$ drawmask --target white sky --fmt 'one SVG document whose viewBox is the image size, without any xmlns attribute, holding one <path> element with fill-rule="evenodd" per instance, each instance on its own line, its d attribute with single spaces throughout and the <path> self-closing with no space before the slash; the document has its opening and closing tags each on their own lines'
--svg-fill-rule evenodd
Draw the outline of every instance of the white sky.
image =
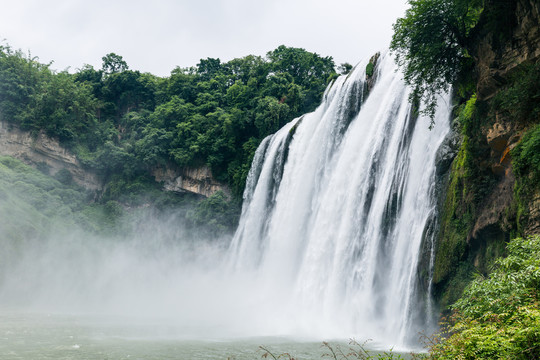
<svg viewBox="0 0 540 360">
<path fill-rule="evenodd" d="M 392 25 L 398 17 L 402 17 L 407 7 L 406 0 L 151 0 L 0 0 L 0 39 L 17 49 L 28 50 L 43 63 L 54 61 L 52 68 L 57 70 L 81 68 L 85 63 L 101 69 L 101 57 L 110 52 L 121 54 L 131 69 L 166 76 L 177 66 L 187 67 L 196 65 L 201 58 L 214 57 L 226 61 L 251 54 L 262 56 L 280 45 L 300 47 L 324 56 L 332 56 L 337 65 L 344 62 L 354 64 L 377 51 L 388 47 L 392 33 Z"/>
</svg>

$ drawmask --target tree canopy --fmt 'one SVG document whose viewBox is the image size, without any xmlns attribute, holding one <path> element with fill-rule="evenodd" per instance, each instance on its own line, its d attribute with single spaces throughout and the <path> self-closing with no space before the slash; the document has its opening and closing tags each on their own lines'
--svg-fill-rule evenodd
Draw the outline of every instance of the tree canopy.
<svg viewBox="0 0 540 360">
<path fill-rule="evenodd" d="M 111 53 L 104 56 L 101 70 L 86 65 L 74 73 L 51 71 L 48 66 L 7 46 L 1 46 L 0 51 L 0 115 L 3 119 L 19 124 L 23 129 L 46 132 L 50 136 L 56 137 L 73 150 L 84 165 L 100 172 L 107 179 L 120 174 L 127 180 L 134 179 L 161 164 L 173 163 L 180 167 L 208 165 L 218 179 L 231 185 L 236 195 L 241 195 L 253 155 L 260 141 L 294 118 L 312 110 L 319 104 L 327 84 L 337 75 L 332 57 L 323 57 L 300 48 L 281 46 L 262 57 L 251 55 L 224 63 L 219 59 L 202 59 L 195 67 L 174 69 L 169 76 L 164 78 L 132 70 L 120 55 Z"/>
<path fill-rule="evenodd" d="M 464 71 L 469 70 L 472 62 L 469 52 L 471 31 L 478 21 L 482 10 L 482 0 L 409 0 L 410 7 L 403 18 L 398 19 L 394 25 L 394 33 L 390 47 L 395 54 L 398 64 L 404 68 L 404 77 L 406 82 L 413 87 L 411 101 L 424 105 L 423 112 L 433 118 L 435 110 L 437 95 L 448 90 L 450 84 L 454 83 Z"/>
</svg>

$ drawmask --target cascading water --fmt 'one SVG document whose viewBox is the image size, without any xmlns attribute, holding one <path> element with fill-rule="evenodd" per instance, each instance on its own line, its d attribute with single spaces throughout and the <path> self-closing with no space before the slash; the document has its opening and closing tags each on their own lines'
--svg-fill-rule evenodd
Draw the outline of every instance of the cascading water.
<svg viewBox="0 0 540 360">
<path fill-rule="evenodd" d="M 256 344 L 264 343 L 259 336 L 288 337 L 309 341 L 355 338 L 359 341 L 374 339 L 382 348 L 411 348 L 418 339 L 418 330 L 430 331 L 431 315 L 429 271 L 432 261 L 436 206 L 436 153 L 449 130 L 447 102 L 441 100 L 434 128 L 429 130 L 429 119 L 413 117 L 408 98 L 409 90 L 404 84 L 390 55 L 382 55 L 367 90 L 365 69 L 368 62 L 360 63 L 350 75 L 338 78 L 326 92 L 322 103 L 316 111 L 293 121 L 262 142 L 255 155 L 246 186 L 244 208 L 235 238 L 209 239 L 193 236 L 173 212 L 165 216 L 144 212 L 144 220 L 125 225 L 133 230 L 123 237 L 97 237 L 77 228 L 13 238 L 0 232 L 0 242 L 4 251 L 0 253 L 0 321 L 10 333 L 12 325 L 26 338 L 27 322 L 19 322 L 19 312 L 29 317 L 28 328 L 40 328 L 43 320 L 27 314 L 70 314 L 73 321 L 92 319 L 91 332 L 110 331 L 110 323 L 121 326 L 115 336 L 172 338 L 177 339 L 241 339 L 256 337 Z M 46 327 L 38 342 L 48 343 L 52 332 Z M 10 194 L 9 201 L 24 201 L 24 196 Z M 52 325 L 65 328 L 64 316 Z M 68 324 L 66 332 L 81 330 Z M 97 340 L 91 335 L 86 344 L 95 344 Z"/>
<path fill-rule="evenodd" d="M 440 100 L 433 129 L 429 130 L 429 119 L 414 116 L 407 98 L 410 92 L 390 55 L 381 56 L 375 75 L 377 81 L 366 97 L 366 62 L 362 62 L 347 76 L 342 76 L 326 91 L 323 102 L 316 111 L 293 121 L 262 142 L 255 155 L 244 195 L 245 201 L 239 226 L 230 248 L 230 264 L 240 273 L 250 273 L 257 286 L 265 317 L 273 320 L 267 330 L 271 332 L 323 336 L 372 338 L 386 345 L 404 346 L 418 339 L 418 330 L 429 328 L 432 319 L 427 280 L 421 280 L 419 274 L 420 258 L 432 255 L 433 234 L 427 231 L 436 209 L 435 183 L 436 153 L 449 131 L 449 100 Z"/>
</svg>

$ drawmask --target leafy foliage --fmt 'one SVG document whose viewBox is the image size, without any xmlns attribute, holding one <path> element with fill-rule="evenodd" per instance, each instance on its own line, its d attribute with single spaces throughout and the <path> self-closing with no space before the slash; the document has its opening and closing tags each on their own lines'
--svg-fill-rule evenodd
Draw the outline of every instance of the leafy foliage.
<svg viewBox="0 0 540 360">
<path fill-rule="evenodd" d="M 540 124 L 537 124 L 524 134 L 521 140 L 512 151 L 512 164 L 514 173 L 516 176 L 516 181 L 514 189 L 515 207 L 518 226 L 519 231 L 525 225 L 528 217 L 529 207 L 529 203 L 540 190 Z"/>
<path fill-rule="evenodd" d="M 488 278 L 479 277 L 468 286 L 461 298 L 454 306 L 455 313 L 451 319 L 449 327 L 443 332 L 441 340 L 433 343 L 429 359 L 540 359 L 540 309 L 539 305 L 540 275 L 540 236 L 534 236 L 526 239 L 518 238 L 511 241 L 507 246 L 508 256 L 497 261 L 495 269 Z"/>
<path fill-rule="evenodd" d="M 3 240 L 14 243 L 32 240 L 46 239 L 50 235 L 59 236 L 81 230 L 85 233 L 116 237 L 125 237 L 136 231 L 135 224 L 151 219 L 174 218 L 176 222 L 182 223 L 184 230 L 194 238 L 201 237 L 214 238 L 232 231 L 239 215 L 237 204 L 229 200 L 223 193 L 219 192 L 207 199 L 201 201 L 200 197 L 186 195 L 182 196 L 169 192 L 163 192 L 158 185 L 149 178 L 142 176 L 128 181 L 118 174 L 112 177 L 99 202 L 92 202 L 95 194 L 74 184 L 71 173 L 65 169 L 61 169 L 51 176 L 24 164 L 19 160 L 5 156 L 0 156 L 0 229 Z"/>
<path fill-rule="evenodd" d="M 472 61 L 468 51 L 471 31 L 478 21 L 482 8 L 482 1 L 478 0 L 409 0 L 410 7 L 403 18 L 398 19 L 394 25 L 394 33 L 390 47 L 395 54 L 398 64 L 404 68 L 404 77 L 406 82 L 414 87 L 410 99 L 415 103 L 421 103 L 425 106 L 422 111 L 433 119 L 436 105 L 437 95 L 448 90 L 449 86 L 455 82 L 464 71 L 471 69 Z"/>
<path fill-rule="evenodd" d="M 520 178 L 525 180 L 527 184 L 532 186 L 536 185 L 537 187 L 540 182 L 540 124 L 537 124 L 525 134 L 512 153 L 513 157 L 513 163 L 514 171 Z"/>
<path fill-rule="evenodd" d="M 295 117 L 312 110 L 318 105 L 327 84 L 336 75 L 332 58 L 320 56 L 302 49 L 282 46 L 268 53 L 266 57 L 248 56 L 223 63 L 218 59 L 202 59 L 196 67 L 174 69 L 169 77 L 161 78 L 131 70 L 121 56 L 114 53 L 104 55 L 102 69 L 97 70 L 87 64 L 73 75 L 66 72 L 56 73 L 35 59 L 13 50 L 8 46 L 1 46 L 0 51 L 0 115 L 6 120 L 19 124 L 22 128 L 36 132 L 43 131 L 58 139 L 73 150 L 84 165 L 97 171 L 107 179 L 119 174 L 129 181 L 144 175 L 150 169 L 170 163 L 183 167 L 207 165 L 219 180 L 229 183 L 238 197 L 242 194 L 247 171 L 257 145 L 267 135 L 274 132 Z"/>
<path fill-rule="evenodd" d="M 118 55 L 114 53 L 110 53 L 101 58 L 103 62 L 102 64 L 102 68 L 105 74 L 111 74 L 123 72 L 129 68 L 126 62 L 123 60 L 122 56 Z"/>
<path fill-rule="evenodd" d="M 496 111 L 500 111 L 514 119 L 522 123 L 536 123 L 540 117 L 540 62 L 535 64 L 525 64 L 515 71 L 509 80 L 509 85 L 497 94 L 493 105 Z"/>
<path fill-rule="evenodd" d="M 369 62 L 366 67 L 366 75 L 369 77 L 373 76 L 374 72 L 374 70 L 375 66 L 373 62 Z"/>
<path fill-rule="evenodd" d="M 338 66 L 338 70 L 341 75 L 346 75 L 350 73 L 352 71 L 353 67 L 354 66 L 349 63 L 343 63 Z"/>
<path fill-rule="evenodd" d="M 0 197 L 2 201 L 0 207 L 0 227 L 6 240 L 22 240 L 45 237 L 52 232 L 59 234 L 73 226 L 77 226 L 91 232 L 111 233 L 123 215 L 122 212 L 109 213 L 106 206 L 96 204 L 88 205 L 91 194 L 82 189 L 72 185 L 66 171 L 60 171 L 55 174 L 57 180 L 34 169 L 13 158 L 1 156 L 0 161 Z"/>
<path fill-rule="evenodd" d="M 233 204 L 222 191 L 219 191 L 207 198 L 201 201 L 192 209 L 188 211 L 187 218 L 192 221 L 195 226 L 199 226 L 204 228 L 215 236 L 225 233 L 235 226 L 239 215 L 237 209 L 238 207 Z"/>
</svg>

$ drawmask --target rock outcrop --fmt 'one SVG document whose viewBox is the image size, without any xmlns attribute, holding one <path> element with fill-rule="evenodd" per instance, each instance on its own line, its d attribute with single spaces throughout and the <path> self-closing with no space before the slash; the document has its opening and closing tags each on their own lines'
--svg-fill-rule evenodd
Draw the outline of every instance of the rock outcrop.
<svg viewBox="0 0 540 360">
<path fill-rule="evenodd" d="M 490 101 L 510 79 L 520 65 L 528 63 L 540 62 L 540 3 L 536 0 L 487 0 L 485 6 L 484 22 L 491 18 L 496 24 L 504 24 L 507 28 L 494 30 L 492 26 L 484 26 L 482 31 L 477 34 L 474 51 L 476 63 L 477 83 L 477 96 L 479 101 Z M 498 224 L 504 228 L 503 220 L 513 200 L 514 178 L 511 168 L 511 151 L 519 142 L 526 129 L 526 125 L 499 113 L 490 113 L 489 117 L 493 119 L 490 126 L 483 130 L 485 140 L 491 151 L 490 158 L 486 162 L 498 179 L 493 191 L 484 202 L 484 206 L 480 211 L 472 233 L 473 238 L 478 236 L 483 229 Z M 540 221 L 535 221 L 534 215 L 538 212 L 534 201 L 530 202 L 531 226 Z M 506 9 L 506 20 L 502 23 L 500 19 L 493 19 L 501 9 Z M 532 233 L 532 229 L 525 228 L 524 233 Z"/>
<path fill-rule="evenodd" d="M 199 194 L 208 197 L 219 191 L 223 191 L 225 194 L 230 196 L 230 191 L 225 185 L 215 180 L 208 166 L 203 166 L 196 168 L 186 168 L 180 169 L 173 166 L 155 168 L 152 172 L 152 174 L 156 181 L 162 183 L 164 190 L 182 193 L 189 192 Z"/>
<path fill-rule="evenodd" d="M 74 182 L 91 191 L 102 192 L 104 185 L 103 181 L 97 173 L 83 167 L 77 159 L 75 155 L 65 148 L 55 139 L 49 137 L 42 132 L 34 136 L 29 132 L 20 130 L 17 126 L 4 121 L 0 121 L 0 154 L 14 157 L 31 166 L 42 170 L 53 176 L 62 171 L 69 171 Z M 157 168 L 151 172 L 156 181 L 163 184 L 163 190 L 184 193 L 188 192 L 197 194 L 207 197 L 220 190 L 230 196 L 230 192 L 227 187 L 214 179 L 208 166 L 179 169 L 171 165 L 170 166 Z"/>
<path fill-rule="evenodd" d="M 503 25 L 509 27 L 501 33 L 495 33 L 488 27 L 483 28 L 474 41 L 475 47 L 473 51 L 476 62 L 476 70 L 478 78 L 477 85 L 477 95 L 479 100 L 486 100 L 492 98 L 505 83 L 512 72 L 521 64 L 528 62 L 534 62 L 540 60 L 540 2 L 533 0 L 488 0 L 485 4 L 485 13 L 484 20 L 501 15 L 492 14 L 494 8 L 501 9 L 501 4 L 507 8 L 499 11 L 506 11 L 507 20 Z M 501 36 L 507 38 L 501 40 Z"/>
<path fill-rule="evenodd" d="M 474 127 L 469 127 L 463 140 L 459 146 L 458 156 L 454 159 L 440 218 L 441 222 L 434 267 L 433 286 L 435 296 L 443 310 L 457 299 L 467 284 L 472 272 L 489 273 L 493 260 L 505 254 L 505 243 L 517 234 L 527 235 L 540 233 L 540 193 L 532 194 L 526 199 L 517 199 L 515 187 L 522 180 L 512 171 L 512 150 L 518 145 L 526 131 L 539 120 L 522 121 L 501 106 L 499 93 L 518 82 L 519 69 L 533 68 L 523 65 L 540 63 L 540 2 L 536 0 L 485 0 L 483 13 L 474 31 L 470 52 L 475 62 L 476 91 Z"/>
<path fill-rule="evenodd" d="M 29 132 L 20 130 L 17 126 L 8 123 L 4 121 L 0 121 L 0 154 L 14 157 L 22 161 L 31 166 L 44 170 L 54 177 L 59 171 L 67 170 L 71 175 L 74 182 L 87 189 L 97 191 L 101 190 L 102 186 L 102 182 L 98 175 L 83 168 L 77 159 L 76 156 L 60 145 L 58 141 L 47 136 L 42 131 L 35 136 Z"/>
</svg>

